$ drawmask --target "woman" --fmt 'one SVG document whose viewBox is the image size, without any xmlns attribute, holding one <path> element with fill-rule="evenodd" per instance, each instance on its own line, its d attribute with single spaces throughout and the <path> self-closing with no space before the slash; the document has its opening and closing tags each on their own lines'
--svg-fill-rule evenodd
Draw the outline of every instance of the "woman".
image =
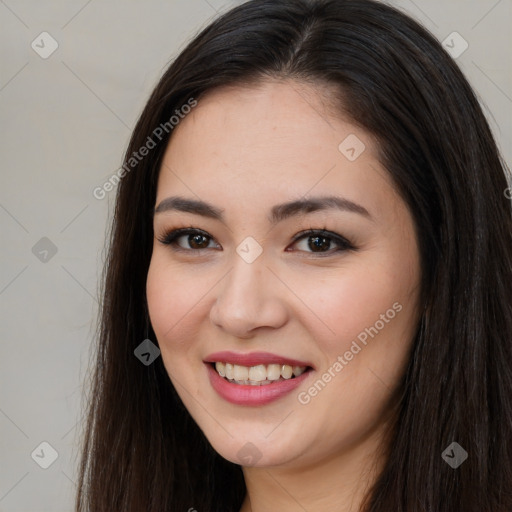
<svg viewBox="0 0 512 512">
<path fill-rule="evenodd" d="M 134 131 L 127 153 L 118 195 L 105 282 L 98 354 L 76 510 L 171 511 L 432 511 L 511 511 L 512 503 L 512 220 L 505 169 L 480 106 L 465 78 L 437 41 L 414 21 L 387 5 L 369 0 L 253 0 L 229 11 L 203 30 L 174 61 L 156 86 Z"/>
</svg>

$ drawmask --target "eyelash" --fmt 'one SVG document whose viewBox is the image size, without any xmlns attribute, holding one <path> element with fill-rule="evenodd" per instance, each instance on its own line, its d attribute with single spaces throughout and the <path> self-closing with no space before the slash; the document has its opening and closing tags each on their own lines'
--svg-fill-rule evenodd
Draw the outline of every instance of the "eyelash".
<svg viewBox="0 0 512 512">
<path fill-rule="evenodd" d="M 305 251 L 302 252 L 320 257 L 332 256 L 333 254 L 348 251 L 355 251 L 357 248 L 344 237 L 336 233 L 323 229 L 314 229 L 310 228 L 297 234 L 293 239 L 292 244 L 296 243 L 300 240 L 304 238 L 316 236 L 325 238 L 332 241 L 338 245 L 338 249 L 321 252 Z M 158 237 L 158 241 L 162 244 L 172 246 L 172 250 L 179 252 L 192 253 L 200 253 L 205 250 L 212 249 L 207 247 L 199 249 L 185 249 L 177 245 L 177 240 L 182 237 L 188 235 L 201 235 L 213 241 L 214 239 L 205 231 L 195 228 L 190 227 L 173 230 L 166 233 L 161 237 Z"/>
</svg>

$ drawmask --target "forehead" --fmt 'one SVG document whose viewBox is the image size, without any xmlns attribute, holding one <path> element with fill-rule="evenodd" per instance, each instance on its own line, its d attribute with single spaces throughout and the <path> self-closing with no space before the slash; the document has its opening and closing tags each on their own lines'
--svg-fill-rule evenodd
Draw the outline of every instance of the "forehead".
<svg viewBox="0 0 512 512">
<path fill-rule="evenodd" d="M 317 89 L 312 86 L 290 81 L 269 81 L 250 86 L 217 89 L 204 96 L 197 105 L 176 127 L 165 153 L 159 179 L 157 201 L 172 193 L 191 194 L 201 197 L 214 195 L 225 201 L 260 201 L 265 197 L 278 202 L 285 198 L 297 198 L 309 193 L 340 193 L 351 195 L 354 200 L 360 199 L 378 184 L 383 193 L 382 182 L 390 186 L 389 176 L 376 158 L 376 144 L 366 132 L 334 112 L 331 99 L 326 97 L 325 89 Z M 357 159 L 351 160 L 339 149 L 346 150 L 346 139 L 358 152 L 365 148 Z"/>
<path fill-rule="evenodd" d="M 347 136 L 356 131 L 365 142 L 367 152 L 373 152 L 373 145 L 369 136 L 334 112 L 332 99 L 326 96 L 325 88 L 318 90 L 309 85 L 291 81 L 266 81 L 251 86 L 227 87 L 211 91 L 200 100 L 197 107 L 177 126 L 170 142 L 170 151 L 190 150 L 192 146 L 209 150 L 209 157 L 251 157 L 244 160 L 244 167 L 251 168 L 250 161 L 269 160 L 268 155 L 279 159 L 278 163 L 291 162 L 295 164 L 320 159 L 322 154 L 327 151 L 326 157 L 335 160 L 339 156 L 338 145 L 340 136 Z M 205 155 L 197 151 L 187 151 L 187 158 L 204 159 Z"/>
</svg>

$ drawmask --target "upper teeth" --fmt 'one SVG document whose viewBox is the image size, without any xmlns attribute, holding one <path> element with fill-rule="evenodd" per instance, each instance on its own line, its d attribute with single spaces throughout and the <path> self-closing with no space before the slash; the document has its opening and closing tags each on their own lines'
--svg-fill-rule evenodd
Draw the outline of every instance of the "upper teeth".
<svg viewBox="0 0 512 512">
<path fill-rule="evenodd" d="M 285 379 L 290 379 L 292 375 L 299 376 L 306 370 L 307 367 L 276 364 L 263 365 L 259 365 L 248 367 L 229 363 L 219 362 L 215 362 L 215 368 L 221 377 L 225 377 L 231 380 L 261 382 L 266 380 L 271 381 L 277 380 L 281 377 Z"/>
</svg>

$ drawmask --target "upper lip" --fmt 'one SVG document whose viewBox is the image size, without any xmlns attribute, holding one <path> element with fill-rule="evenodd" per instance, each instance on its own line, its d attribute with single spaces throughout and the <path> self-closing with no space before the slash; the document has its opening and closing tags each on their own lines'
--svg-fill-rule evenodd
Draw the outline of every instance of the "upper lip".
<svg viewBox="0 0 512 512">
<path fill-rule="evenodd" d="M 309 367 L 313 367 L 310 363 L 294 359 L 279 355 L 266 352 L 239 353 L 228 351 L 223 351 L 210 354 L 204 360 L 205 363 L 225 362 L 238 365 L 251 367 L 252 366 L 274 364 L 284 364 L 292 366 Z"/>
</svg>

